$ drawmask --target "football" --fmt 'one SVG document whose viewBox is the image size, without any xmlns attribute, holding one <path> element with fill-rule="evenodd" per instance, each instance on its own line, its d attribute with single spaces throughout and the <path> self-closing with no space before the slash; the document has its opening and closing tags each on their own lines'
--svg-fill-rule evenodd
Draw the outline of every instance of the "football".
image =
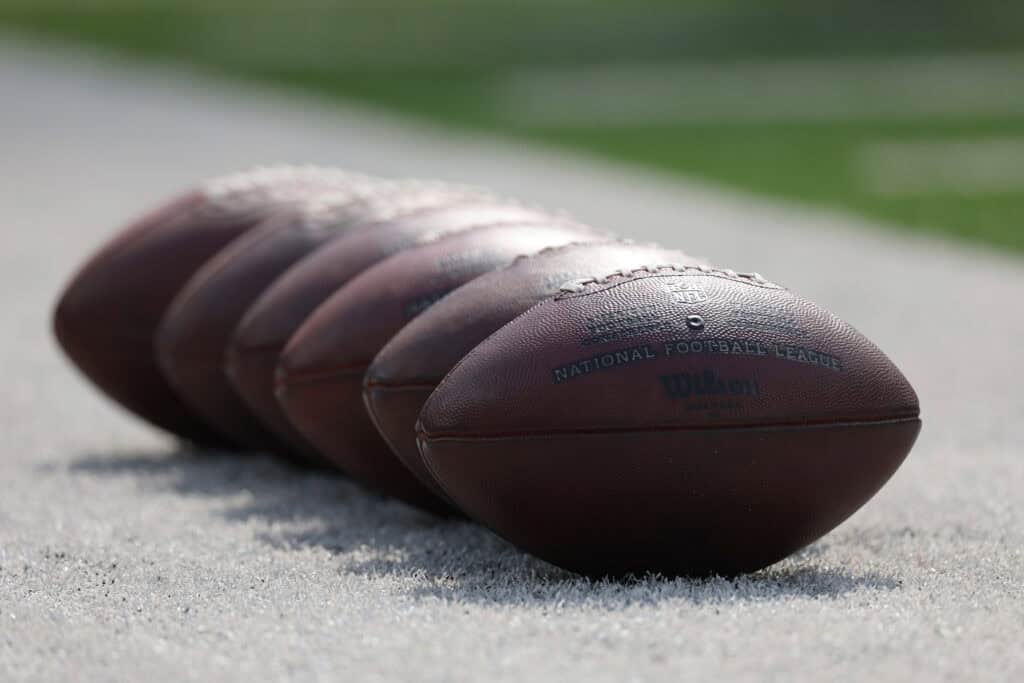
<svg viewBox="0 0 1024 683">
<path fill-rule="evenodd" d="M 449 498 L 469 515 L 527 551 L 569 570 L 595 576 L 651 572 L 675 575 L 737 574 L 765 567 L 822 536 L 852 514 L 879 490 L 904 460 L 920 429 L 918 398 L 907 380 L 880 350 L 850 326 L 816 305 L 758 276 L 700 266 L 669 265 L 574 282 L 501 328 L 463 358 L 430 396 L 420 414 L 417 435 L 424 464 Z"/>
<path fill-rule="evenodd" d="M 153 348 L 156 330 L 173 298 L 196 271 L 227 244 L 277 212 L 306 197 L 329 188 L 346 187 L 365 177 L 332 168 L 278 166 L 256 169 L 212 179 L 143 216 L 116 235 L 81 268 L 62 293 L 53 316 L 53 329 L 60 345 L 79 370 L 112 399 L 145 420 L 184 439 L 206 445 L 225 446 L 223 438 L 180 400 L 163 377 L 154 357 Z"/>
<path fill-rule="evenodd" d="M 398 458 L 426 485 L 443 495 L 422 464 L 417 446 L 414 427 L 422 406 L 435 387 L 461 358 L 496 330 L 542 300 L 556 294 L 564 283 L 617 269 L 664 263 L 698 263 L 684 254 L 652 245 L 642 245 L 621 241 L 606 241 L 564 245 L 519 258 L 507 267 L 482 275 L 452 292 L 400 330 L 379 352 L 364 376 L 364 399 L 368 412 L 381 435 Z"/>
<path fill-rule="evenodd" d="M 362 400 L 363 374 L 379 350 L 402 327 L 449 292 L 476 277 L 512 261 L 518 255 L 576 241 L 601 238 L 601 234 L 584 226 L 549 218 L 542 222 L 532 221 L 470 229 L 396 254 L 358 275 L 328 298 L 297 331 L 280 356 L 277 380 L 278 399 L 288 417 L 310 443 L 357 480 L 384 493 L 428 509 L 444 509 L 447 505 L 434 495 L 396 459 L 371 422 Z"/>
<path fill-rule="evenodd" d="M 161 370 L 181 399 L 197 414 L 227 440 L 240 445 L 292 455 L 301 454 L 278 443 L 237 396 L 225 371 L 225 355 L 231 336 L 246 311 L 268 285 L 293 264 L 331 240 L 367 227 L 366 221 L 373 213 L 373 207 L 388 203 L 399 195 L 403 202 L 426 206 L 466 195 L 464 189 L 414 181 L 397 182 L 365 181 L 320 195 L 275 216 L 229 244 L 195 272 L 172 301 L 156 334 L 156 351 Z"/>
<path fill-rule="evenodd" d="M 318 455 L 294 428 L 282 411 L 275 396 L 275 372 L 279 357 L 289 339 L 316 308 L 344 284 L 374 264 L 402 250 L 437 238 L 442 235 L 479 226 L 515 222 L 553 220 L 549 213 L 494 198 L 470 198 L 431 204 L 407 196 L 361 209 L 361 216 L 374 218 L 368 229 L 348 233 L 324 246 L 297 263 L 273 282 L 253 303 L 233 333 L 227 352 L 227 373 L 237 393 L 260 422 L 292 451 L 316 459 Z"/>
</svg>

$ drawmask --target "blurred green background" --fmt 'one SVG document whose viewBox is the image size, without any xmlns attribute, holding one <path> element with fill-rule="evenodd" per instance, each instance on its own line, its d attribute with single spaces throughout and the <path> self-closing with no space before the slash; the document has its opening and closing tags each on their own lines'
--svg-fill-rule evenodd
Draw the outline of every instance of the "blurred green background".
<svg viewBox="0 0 1024 683">
<path fill-rule="evenodd" d="M 457 126 L 534 139 L 772 195 L 857 212 L 906 229 L 938 232 L 1022 252 L 1024 243 L 1024 1 L 956 1 L 650 0 L 627 2 L 567 0 L 426 0 L 419 2 L 222 2 L 0 0 L 0 27 L 88 43 L 142 58 L 186 63 L 242 77 L 362 100 Z"/>
</svg>

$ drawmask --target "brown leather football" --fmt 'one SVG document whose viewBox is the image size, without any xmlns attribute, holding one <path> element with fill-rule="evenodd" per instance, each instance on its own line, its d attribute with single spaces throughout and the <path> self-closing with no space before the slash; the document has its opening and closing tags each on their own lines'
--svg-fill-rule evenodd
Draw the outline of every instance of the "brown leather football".
<svg viewBox="0 0 1024 683">
<path fill-rule="evenodd" d="M 920 428 L 918 400 L 908 381 L 882 352 L 850 326 L 814 304 L 757 276 L 697 266 L 621 274 L 573 285 L 515 319 L 469 353 L 434 391 L 420 414 L 418 437 L 424 463 L 445 492 L 463 511 L 521 547 L 559 566 L 593 576 L 653 571 L 669 574 L 741 573 L 767 566 L 827 533 L 865 503 L 892 475 L 910 450 Z"/>
<path fill-rule="evenodd" d="M 237 393 L 261 423 L 294 451 L 317 457 L 316 452 L 294 428 L 281 409 L 275 396 L 275 373 L 280 355 L 289 339 L 316 308 L 343 285 L 374 264 L 404 249 L 436 239 L 442 235 L 484 225 L 526 221 L 551 221 L 550 213 L 495 198 L 466 198 L 435 205 L 425 205 L 405 196 L 399 201 L 380 204 L 369 212 L 377 221 L 365 230 L 347 233 L 297 263 L 271 284 L 251 306 L 233 333 L 227 356 L 228 374 Z"/>
<path fill-rule="evenodd" d="M 226 245 L 267 218 L 310 195 L 331 188 L 348 185 L 362 176 L 335 169 L 282 166 L 256 169 L 212 179 L 135 221 L 113 238 L 85 264 L 66 287 L 56 307 L 53 324 L 56 336 L 67 355 L 96 386 L 124 407 L 153 424 L 192 442 L 224 446 L 223 439 L 177 397 L 159 370 L 153 352 L 154 334 L 172 299 L 199 268 Z"/>
<path fill-rule="evenodd" d="M 681 252 L 667 250 L 656 245 L 642 245 L 619 241 L 564 245 L 519 258 L 507 267 L 482 275 L 452 292 L 400 330 L 379 352 L 364 376 L 364 401 L 378 431 L 405 466 L 437 494 L 444 496 L 423 465 L 416 442 L 415 424 L 424 403 L 436 386 L 459 360 L 492 333 L 540 301 L 557 293 L 566 282 L 590 276 L 598 276 L 616 269 L 668 263 L 699 263 Z"/>
<path fill-rule="evenodd" d="M 275 279 L 302 258 L 331 241 L 368 227 L 383 206 L 402 203 L 431 206 L 469 196 L 468 189 L 418 181 L 393 182 L 365 180 L 312 198 L 288 212 L 277 215 L 224 248 L 189 279 L 168 308 L 156 336 L 157 359 L 170 384 L 187 405 L 227 439 L 237 444 L 292 455 L 301 454 L 277 441 L 237 396 L 225 371 L 225 355 L 231 336 L 248 308 Z"/>
<path fill-rule="evenodd" d="M 428 509 L 441 510 L 446 506 L 424 486 L 393 455 L 374 427 L 362 402 L 363 374 L 380 348 L 409 321 L 452 290 L 478 276 L 512 261 L 518 255 L 584 239 L 599 239 L 602 235 L 581 225 L 551 219 L 470 229 L 397 254 L 361 273 L 328 298 L 297 331 L 281 355 L 277 379 L 278 399 L 289 419 L 312 444 L 354 478 L 385 493 Z"/>
</svg>

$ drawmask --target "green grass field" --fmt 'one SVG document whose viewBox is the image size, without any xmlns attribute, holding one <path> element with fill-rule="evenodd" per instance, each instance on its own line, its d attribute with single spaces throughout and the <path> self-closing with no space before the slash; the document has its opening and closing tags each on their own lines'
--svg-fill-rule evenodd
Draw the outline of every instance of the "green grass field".
<svg viewBox="0 0 1024 683">
<path fill-rule="evenodd" d="M 914 230 L 935 231 L 1022 252 L 1024 245 L 1024 4 L 990 0 L 966 3 L 947 0 L 891 2 L 713 0 L 626 2 L 572 0 L 383 2 L 253 3 L 68 1 L 0 2 L 0 26 L 105 47 L 141 58 L 180 62 L 247 78 L 363 100 L 450 124 L 527 138 L 706 179 L 756 192 L 857 212 Z"/>
</svg>

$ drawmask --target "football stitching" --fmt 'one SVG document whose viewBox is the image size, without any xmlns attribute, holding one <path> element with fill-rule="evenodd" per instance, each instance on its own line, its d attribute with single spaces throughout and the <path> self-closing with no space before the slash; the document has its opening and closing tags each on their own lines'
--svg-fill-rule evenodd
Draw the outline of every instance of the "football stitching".
<svg viewBox="0 0 1024 683">
<path fill-rule="evenodd" d="M 771 283 L 757 272 L 739 273 L 731 269 L 719 269 L 700 264 L 688 264 L 670 263 L 640 267 L 630 270 L 620 270 L 599 278 L 585 278 L 565 283 L 554 299 L 560 300 L 576 296 L 583 296 L 603 291 L 601 287 L 609 285 L 615 286 L 650 277 L 665 277 L 675 275 L 705 275 L 772 289 L 784 289 L 778 285 Z"/>
<path fill-rule="evenodd" d="M 307 187 L 328 186 L 372 181 L 369 176 L 337 168 L 311 165 L 277 165 L 273 166 L 261 166 L 248 170 L 215 177 L 204 182 L 200 188 L 204 195 L 214 203 L 249 202 L 266 202 L 287 201 L 297 193 L 301 194 Z"/>
<path fill-rule="evenodd" d="M 379 186 L 361 196 L 337 201 L 330 195 L 313 197 L 305 208 L 307 222 L 314 226 L 331 228 L 336 222 L 351 223 L 354 229 L 401 219 L 419 212 L 459 205 L 466 202 L 483 201 L 503 202 L 501 198 L 491 193 L 469 186 L 448 185 L 444 183 L 414 180 L 410 181 L 385 181 Z"/>
</svg>

